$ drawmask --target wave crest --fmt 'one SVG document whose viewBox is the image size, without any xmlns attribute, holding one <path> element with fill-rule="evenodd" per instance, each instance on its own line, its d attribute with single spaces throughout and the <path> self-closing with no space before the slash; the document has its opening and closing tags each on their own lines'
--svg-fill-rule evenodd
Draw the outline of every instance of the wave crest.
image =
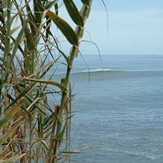
<svg viewBox="0 0 163 163">
<path fill-rule="evenodd" d="M 85 72 L 104 72 L 113 71 L 110 69 L 104 69 L 98 68 L 100 69 L 88 70 L 82 71 Z"/>
</svg>

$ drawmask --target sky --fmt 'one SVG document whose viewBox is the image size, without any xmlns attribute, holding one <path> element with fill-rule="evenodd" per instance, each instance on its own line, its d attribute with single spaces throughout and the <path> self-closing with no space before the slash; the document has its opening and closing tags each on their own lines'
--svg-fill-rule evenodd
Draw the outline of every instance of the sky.
<svg viewBox="0 0 163 163">
<path fill-rule="evenodd" d="M 91 12 L 85 26 L 85 33 L 80 46 L 80 50 L 82 54 L 98 54 L 100 49 L 100 54 L 163 54 L 163 0 L 104 0 L 105 4 L 107 8 L 107 12 L 101 0 L 93 0 Z M 68 18 L 65 19 L 69 22 Z M 80 8 L 81 3 L 78 7 Z M 65 50 L 67 50 L 66 47 L 65 45 Z"/>
</svg>

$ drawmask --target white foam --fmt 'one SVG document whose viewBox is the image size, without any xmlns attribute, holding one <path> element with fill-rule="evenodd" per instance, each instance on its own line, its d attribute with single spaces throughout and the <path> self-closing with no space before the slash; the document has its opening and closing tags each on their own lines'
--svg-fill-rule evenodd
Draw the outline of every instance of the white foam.
<svg viewBox="0 0 163 163">
<path fill-rule="evenodd" d="M 100 72 L 111 71 L 111 69 L 104 69 L 98 68 L 100 69 L 89 70 L 83 71 L 86 72 Z"/>
<path fill-rule="evenodd" d="M 153 155 L 145 155 L 146 157 L 152 160 L 155 160 L 159 158 Z"/>
</svg>

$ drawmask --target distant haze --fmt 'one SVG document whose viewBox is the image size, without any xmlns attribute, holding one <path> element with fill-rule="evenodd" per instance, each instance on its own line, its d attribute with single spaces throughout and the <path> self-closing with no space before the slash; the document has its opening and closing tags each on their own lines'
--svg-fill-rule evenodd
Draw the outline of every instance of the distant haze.
<svg viewBox="0 0 163 163">
<path fill-rule="evenodd" d="M 163 0 L 104 0 L 105 4 L 107 8 L 107 13 L 104 6 L 100 0 L 94 0 L 93 3 L 91 13 L 89 18 L 86 23 L 85 30 L 85 35 L 83 40 L 87 41 L 91 41 L 95 43 L 82 42 L 80 50 L 84 54 L 94 54 L 98 53 L 97 46 L 100 50 L 101 54 L 163 54 L 163 45 L 162 47 L 163 39 Z M 69 49 L 65 47 L 65 52 Z M 60 15 L 64 16 L 65 12 Z"/>
</svg>

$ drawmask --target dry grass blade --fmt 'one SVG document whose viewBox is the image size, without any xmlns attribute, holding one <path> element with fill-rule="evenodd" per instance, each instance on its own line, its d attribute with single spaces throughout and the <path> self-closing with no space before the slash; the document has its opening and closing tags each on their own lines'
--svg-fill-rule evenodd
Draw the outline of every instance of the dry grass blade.
<svg viewBox="0 0 163 163">
<path fill-rule="evenodd" d="M 15 160 L 20 160 L 22 158 L 26 155 L 26 153 L 22 153 L 24 154 L 17 155 L 5 160 L 0 160 L 0 163 L 11 163 L 17 161 Z"/>
<path fill-rule="evenodd" d="M 63 1 L 70 17 L 77 26 L 75 31 L 73 28 L 66 20 L 59 17 L 58 14 L 59 9 L 58 1 L 40 0 L 36 0 L 32 1 L 28 0 L 24 0 L 20 1 L 16 0 L 10 0 L 4 1 L 0 0 L 0 5 L 5 5 L 0 7 L 0 21 L 1 19 L 0 38 L 1 43 L 0 50 L 3 52 L 0 58 L 0 71 L 2 72 L 0 76 L 0 96 L 1 100 L 0 113 L 0 128 L 2 136 L 0 139 L 0 145 L 2 145 L 1 159 L 0 162 L 6 163 L 16 161 L 23 163 L 41 162 L 55 163 L 59 160 L 69 156 L 73 153 L 79 152 L 84 150 L 77 150 L 70 153 L 70 138 L 71 108 L 71 88 L 68 90 L 69 80 L 73 62 L 79 51 L 79 44 L 84 32 L 84 24 L 89 15 L 92 0 L 88 2 L 83 0 L 83 6 L 80 12 L 72 0 Z M 60 43 L 57 38 L 55 28 L 52 28 L 52 21 L 61 32 L 61 33 L 72 46 L 69 55 L 63 52 L 60 47 Z M 66 66 L 65 77 L 60 78 L 60 82 L 56 82 L 53 76 L 57 67 L 55 63 Z M 60 152 L 61 146 L 65 146 L 65 151 Z M 60 153 L 68 153 L 60 158 L 59 159 L 60 154 Z M 58 62 L 59 58 L 63 58 L 64 62 Z M 54 99 L 55 97 L 59 102 Z"/>
<path fill-rule="evenodd" d="M 12 128 L 10 130 L 6 131 L 6 132 L 0 139 L 0 145 L 4 143 L 8 138 L 17 128 L 21 123 L 21 119 L 15 123 L 14 124 L 13 126 L 12 124 Z"/>
<path fill-rule="evenodd" d="M 0 121 L 1 126 L 0 124 L 0 130 L 7 125 L 7 124 L 15 115 L 21 108 L 20 108 L 24 100 L 24 98 L 23 98 L 18 102 L 20 103 L 18 103 L 9 111 L 8 112 L 8 113 L 4 115 L 4 116 Z"/>
<path fill-rule="evenodd" d="M 63 159 L 64 158 L 69 157 L 71 154 L 80 152 L 92 149 L 93 149 L 95 148 L 91 148 L 87 149 L 83 149 L 75 150 L 71 152 L 70 152 L 63 156 L 58 159 L 59 160 Z"/>
<path fill-rule="evenodd" d="M 56 86 L 62 90 L 63 91 L 67 91 L 67 89 L 62 85 L 56 82 L 47 80 L 41 80 L 37 79 L 25 78 L 25 77 L 22 79 L 35 82 L 48 84 Z"/>
</svg>

